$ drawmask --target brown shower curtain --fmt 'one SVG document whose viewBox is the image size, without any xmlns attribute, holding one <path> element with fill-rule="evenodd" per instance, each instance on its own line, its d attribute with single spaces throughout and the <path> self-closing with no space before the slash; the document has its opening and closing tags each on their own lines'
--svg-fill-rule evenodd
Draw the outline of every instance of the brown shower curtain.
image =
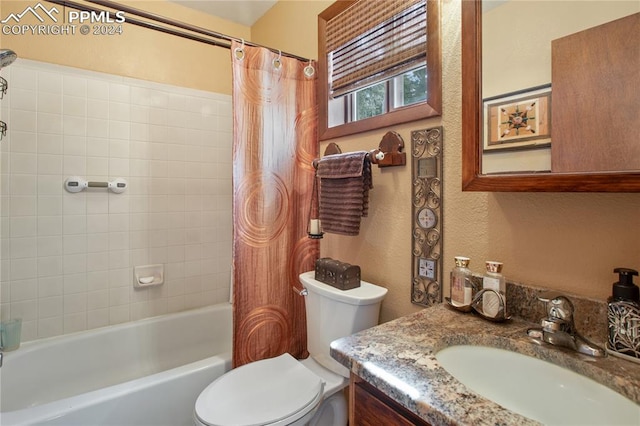
<svg viewBox="0 0 640 426">
<path fill-rule="evenodd" d="M 234 367 L 287 352 L 297 358 L 307 357 L 304 298 L 292 290 L 300 287 L 298 275 L 313 268 L 319 253 L 318 241 L 309 239 L 306 233 L 314 173 L 311 161 L 318 156 L 315 74 L 309 76 L 309 64 L 283 57 L 264 48 L 244 46 L 234 42 L 231 48 L 233 68 L 233 117 L 234 127 L 233 150 L 233 221 L 234 334 L 233 361 Z"/>
</svg>

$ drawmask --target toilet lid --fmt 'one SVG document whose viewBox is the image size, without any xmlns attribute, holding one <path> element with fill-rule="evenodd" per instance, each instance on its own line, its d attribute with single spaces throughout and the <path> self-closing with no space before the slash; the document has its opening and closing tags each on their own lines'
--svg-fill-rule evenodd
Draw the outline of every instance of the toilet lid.
<svg viewBox="0 0 640 426">
<path fill-rule="evenodd" d="M 287 424 L 296 420 L 315 408 L 322 398 L 324 384 L 320 377 L 312 372 L 290 355 L 286 353 L 277 357 L 250 363 L 230 371 L 213 382 L 201 393 L 196 402 L 195 413 L 199 421 L 210 426 L 221 426 L 226 425 L 249 426 L 272 424 Z"/>
</svg>

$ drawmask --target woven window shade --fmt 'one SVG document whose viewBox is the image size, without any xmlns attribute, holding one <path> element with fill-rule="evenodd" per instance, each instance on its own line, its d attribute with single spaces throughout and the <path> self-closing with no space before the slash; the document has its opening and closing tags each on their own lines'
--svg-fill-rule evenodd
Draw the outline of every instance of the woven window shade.
<svg viewBox="0 0 640 426">
<path fill-rule="evenodd" d="M 361 0 L 327 22 L 326 35 L 330 92 L 332 97 L 338 96 L 394 76 L 425 63 L 427 46 L 426 33 L 426 0 Z"/>
</svg>

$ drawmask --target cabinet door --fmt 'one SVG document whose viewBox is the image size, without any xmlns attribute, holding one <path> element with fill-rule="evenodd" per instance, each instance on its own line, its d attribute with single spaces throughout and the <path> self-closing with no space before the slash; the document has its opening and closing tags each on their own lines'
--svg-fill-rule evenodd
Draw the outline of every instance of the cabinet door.
<svg viewBox="0 0 640 426">
<path fill-rule="evenodd" d="M 356 376 L 352 374 L 350 388 L 350 425 L 357 426 L 377 426 L 384 425 L 411 426 L 416 425 L 423 426 L 428 424 L 411 412 L 399 404 L 371 385 Z"/>
<path fill-rule="evenodd" d="M 638 121 L 640 107 L 640 97 L 637 89 L 631 89 L 640 76 L 640 56 L 638 46 L 640 35 L 640 12 L 632 15 L 552 41 L 552 172 L 611 172 L 640 170 L 640 145 L 637 132 L 627 125 Z"/>
</svg>

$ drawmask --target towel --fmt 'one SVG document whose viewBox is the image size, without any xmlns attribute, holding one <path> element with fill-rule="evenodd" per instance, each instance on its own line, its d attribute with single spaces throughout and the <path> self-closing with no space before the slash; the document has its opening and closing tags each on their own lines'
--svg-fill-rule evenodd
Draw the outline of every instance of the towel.
<svg viewBox="0 0 640 426">
<path fill-rule="evenodd" d="M 353 236 L 359 234 L 361 217 L 366 217 L 368 213 L 368 195 L 369 189 L 373 188 L 371 169 L 371 163 L 366 150 L 341 154 L 328 155 L 320 159 L 318 163 L 317 175 L 320 179 L 319 214 L 323 231 L 333 233 Z"/>
</svg>

